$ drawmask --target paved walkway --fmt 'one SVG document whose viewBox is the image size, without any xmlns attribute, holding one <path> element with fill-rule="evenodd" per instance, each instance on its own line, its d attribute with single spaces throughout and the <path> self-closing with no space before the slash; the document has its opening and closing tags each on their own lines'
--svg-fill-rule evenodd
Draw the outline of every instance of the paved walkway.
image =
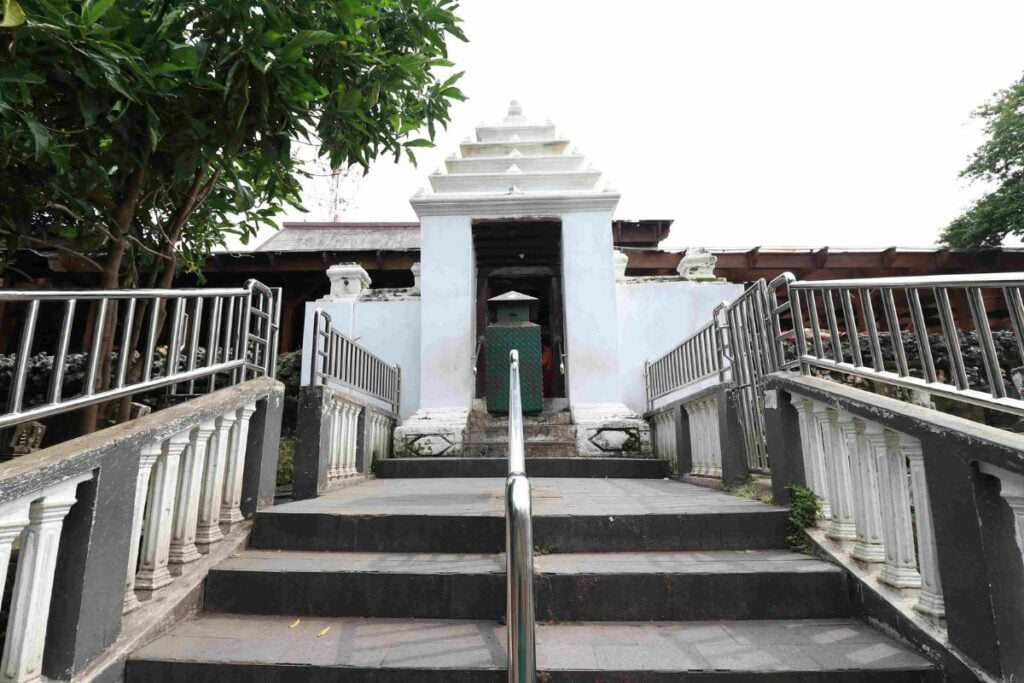
<svg viewBox="0 0 1024 683">
<path fill-rule="evenodd" d="M 756 512 L 772 509 L 762 503 L 733 496 L 719 491 L 671 480 L 551 478 L 531 479 L 534 516 L 614 516 L 621 515 Z M 318 498 L 274 507 L 274 513 L 311 513 L 377 515 L 382 514 L 496 516 L 504 516 L 504 480 L 484 478 L 440 478 L 374 480 L 332 491 Z"/>
</svg>

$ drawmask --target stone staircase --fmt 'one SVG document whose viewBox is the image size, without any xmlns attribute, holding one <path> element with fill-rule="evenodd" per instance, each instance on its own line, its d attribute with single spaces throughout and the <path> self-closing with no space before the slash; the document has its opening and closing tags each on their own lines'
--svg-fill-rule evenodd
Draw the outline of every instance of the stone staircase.
<svg viewBox="0 0 1024 683">
<path fill-rule="evenodd" d="M 539 682 L 778 681 L 939 681 L 942 675 L 928 660 L 850 616 L 846 574 L 835 566 L 785 549 L 787 510 L 660 477 L 665 473 L 620 460 L 619 478 L 600 479 L 564 460 L 537 458 L 529 461 L 533 485 L 537 630 Z M 210 574 L 205 585 L 205 611 L 132 655 L 127 667 L 127 681 L 209 681 L 496 682 L 506 680 L 503 478 L 476 471 L 472 476 L 440 476 L 473 468 L 465 459 L 421 459 L 391 474 L 417 476 L 372 480 L 313 499 L 265 509 L 257 514 L 249 549 L 225 561 Z M 548 478 L 538 475 L 542 461 L 557 472 L 585 475 Z M 595 469 L 612 466 L 599 460 L 575 459 Z"/>
<path fill-rule="evenodd" d="M 576 428 L 572 423 L 569 409 L 560 409 L 552 400 L 545 400 L 545 410 L 538 414 L 523 416 L 523 431 L 527 457 L 536 458 L 549 457 L 560 458 L 577 456 Z M 483 410 L 473 410 L 469 416 L 463 448 L 464 456 L 476 458 L 485 457 L 505 457 L 508 450 L 508 415 L 492 415 Z"/>
</svg>

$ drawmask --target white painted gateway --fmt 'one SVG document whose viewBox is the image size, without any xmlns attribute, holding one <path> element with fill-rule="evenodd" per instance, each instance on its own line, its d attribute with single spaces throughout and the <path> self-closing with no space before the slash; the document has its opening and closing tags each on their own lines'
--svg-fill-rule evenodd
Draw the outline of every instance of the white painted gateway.
<svg viewBox="0 0 1024 683">
<path fill-rule="evenodd" d="M 548 370 L 544 379 L 545 414 L 569 412 L 577 455 L 649 455 L 650 431 L 640 414 L 644 411 L 643 367 L 646 360 L 661 355 L 705 322 L 716 305 L 742 291 L 743 286 L 697 278 L 623 278 L 627 255 L 613 250 L 612 216 L 620 196 L 551 123 L 529 123 L 515 101 L 501 123 L 476 127 L 476 139 L 467 139 L 429 179 L 433 191 L 417 193 L 410 201 L 421 222 L 421 254 L 416 287 L 408 290 L 368 290 L 366 272 L 354 263 L 331 268 L 332 294 L 307 306 L 304 367 L 308 370 L 312 311 L 326 309 L 336 326 L 387 361 L 402 366 L 402 423 L 395 432 L 395 454 L 456 456 L 471 453 L 465 446 L 471 413 L 486 411 L 484 392 L 486 370 L 480 343 L 489 320 L 487 300 L 514 290 L 535 297 Z"/>
</svg>

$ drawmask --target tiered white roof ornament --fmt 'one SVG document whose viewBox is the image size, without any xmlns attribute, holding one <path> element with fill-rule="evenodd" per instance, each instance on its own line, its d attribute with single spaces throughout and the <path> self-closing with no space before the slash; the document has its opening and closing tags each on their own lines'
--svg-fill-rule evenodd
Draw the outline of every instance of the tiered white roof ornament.
<svg viewBox="0 0 1024 683">
<path fill-rule="evenodd" d="M 608 191 L 601 182 L 601 172 L 590 167 L 583 156 L 568 140 L 557 135 L 555 126 L 550 122 L 539 124 L 528 122 L 519 103 L 513 99 L 502 123 L 477 126 L 475 139 L 470 138 L 460 144 L 460 154 L 450 156 L 445 162 L 445 167 L 428 176 L 435 195 L 444 195 L 453 200 L 459 195 L 541 195 L 575 193 L 602 193 Z"/>
</svg>

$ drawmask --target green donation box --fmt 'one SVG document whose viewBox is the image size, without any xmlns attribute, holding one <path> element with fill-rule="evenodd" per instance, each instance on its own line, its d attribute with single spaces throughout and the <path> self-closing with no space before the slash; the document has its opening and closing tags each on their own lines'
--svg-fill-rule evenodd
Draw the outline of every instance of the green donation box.
<svg viewBox="0 0 1024 683">
<path fill-rule="evenodd" d="M 493 413 L 507 414 L 509 409 L 509 356 L 511 350 L 518 350 L 519 360 L 522 409 L 524 413 L 537 413 L 543 409 L 543 382 L 541 362 L 541 327 L 531 321 L 531 314 L 535 314 L 537 299 L 517 292 L 510 292 L 488 300 L 496 314 L 496 321 L 486 328 L 486 395 L 488 412 Z"/>
</svg>

